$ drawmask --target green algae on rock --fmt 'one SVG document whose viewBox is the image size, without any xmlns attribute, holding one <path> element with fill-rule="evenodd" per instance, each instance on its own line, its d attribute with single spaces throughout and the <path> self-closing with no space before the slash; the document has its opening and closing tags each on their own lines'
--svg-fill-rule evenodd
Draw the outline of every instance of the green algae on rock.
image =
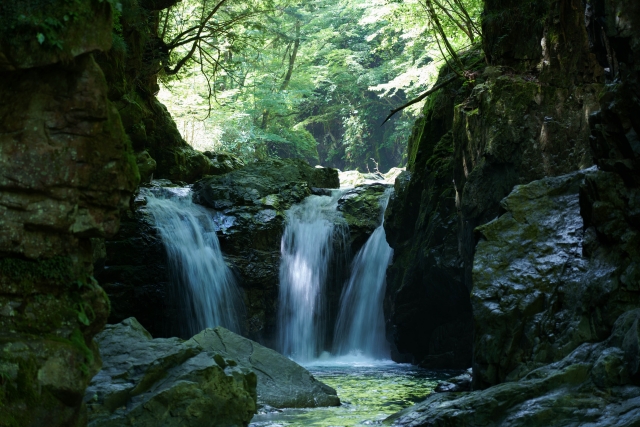
<svg viewBox="0 0 640 427">
<path fill-rule="evenodd" d="M 375 229 L 379 226 L 381 221 L 380 201 L 385 195 L 385 191 L 392 185 L 382 182 L 378 183 L 359 185 L 346 191 L 338 201 L 338 211 L 341 212 L 348 225 L 350 238 L 349 246 L 354 254 L 364 245 Z"/>
</svg>

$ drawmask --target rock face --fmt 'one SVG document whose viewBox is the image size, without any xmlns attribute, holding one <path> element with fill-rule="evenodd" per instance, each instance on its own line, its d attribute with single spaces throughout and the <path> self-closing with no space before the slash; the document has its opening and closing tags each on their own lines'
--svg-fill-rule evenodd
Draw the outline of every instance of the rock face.
<svg viewBox="0 0 640 427">
<path fill-rule="evenodd" d="M 185 342 L 177 338 L 163 339 L 154 339 L 133 317 L 117 325 L 108 325 L 105 330 L 96 336 L 103 362 L 103 369 L 94 377 L 85 397 L 89 411 L 89 427 L 149 426 L 247 426 L 256 411 L 256 376 L 253 372 L 237 367 L 234 361 L 210 353 L 193 340 Z"/>
<path fill-rule="evenodd" d="M 366 242 L 373 232 L 380 224 L 383 212 L 381 205 L 384 198 L 390 195 L 387 191 L 391 190 L 391 185 L 382 182 L 365 185 L 361 185 L 347 190 L 338 201 L 338 209 L 342 214 L 348 225 L 350 240 L 349 244 L 352 253 L 356 253 Z"/>
<path fill-rule="evenodd" d="M 167 60 L 164 50 L 164 43 L 158 36 L 159 15 L 161 11 L 176 4 L 179 0 L 165 0 L 161 1 L 123 1 L 119 3 L 120 10 L 113 30 L 113 48 L 107 53 L 98 55 L 97 60 L 104 71 L 109 85 L 109 98 L 118 107 L 125 130 L 132 143 L 143 182 L 148 182 L 153 178 L 162 178 L 191 183 L 204 176 L 227 172 L 225 161 L 195 150 L 183 139 L 168 111 L 155 97 L 159 89 L 157 74 Z"/>
<path fill-rule="evenodd" d="M 92 52 L 109 50 L 111 43 L 112 16 L 109 3 L 95 0 L 82 2 L 9 2 L 0 7 L 2 46 L 0 52 L 0 203 L 0 423 L 4 426 L 81 426 L 85 417 L 82 396 L 91 378 L 100 368 L 100 359 L 92 338 L 104 326 L 109 310 L 109 300 L 93 278 L 93 240 L 113 235 L 118 229 L 120 209 L 125 207 L 139 179 L 135 160 L 116 109 L 107 97 L 108 88 L 102 71 L 94 59 Z M 45 19 L 51 30 L 37 39 Z M 73 14 L 77 19 L 65 21 L 64 14 Z"/>
<path fill-rule="evenodd" d="M 168 268 L 166 252 L 161 238 L 156 229 L 153 215 L 146 209 L 144 197 L 138 196 L 134 202 L 134 209 L 123 211 L 120 230 L 114 237 L 105 241 L 105 257 L 100 267 L 96 269 L 96 277 L 102 284 L 111 302 L 111 310 L 108 323 L 117 323 L 134 315 L 154 337 L 176 337 L 177 312 L 169 297 L 170 275 Z M 145 300 L 145 305 L 139 302 Z M 160 183 L 154 180 L 153 184 Z"/>
<path fill-rule="evenodd" d="M 225 358 L 232 359 L 238 366 L 253 371 L 257 376 L 257 389 L 258 403 L 276 408 L 300 408 L 330 406 L 340 406 L 340 401 L 334 389 L 315 379 L 306 369 L 289 359 L 276 352 L 248 339 L 242 337 L 222 327 L 218 327 L 214 329 L 207 329 L 190 339 L 186 344 L 196 343 L 210 354 L 218 354 Z"/>
<path fill-rule="evenodd" d="M 432 396 L 424 402 L 393 416 L 389 421 L 398 426 L 464 426 L 468 425 L 509 426 L 541 425 L 558 426 L 599 425 L 630 425 L 640 417 L 640 391 L 638 329 L 640 318 L 640 281 L 628 274 L 638 267 L 637 244 L 632 249 L 624 244 L 616 249 L 598 242 L 600 233 L 590 227 L 586 229 L 581 214 L 588 202 L 584 194 L 596 183 L 613 183 L 610 187 L 600 187 L 598 194 L 607 194 L 609 206 L 602 202 L 595 205 L 606 213 L 608 235 L 614 236 L 622 232 L 630 242 L 638 242 L 638 228 L 616 214 L 614 206 L 625 207 L 620 192 L 624 186 L 615 175 L 593 169 L 533 182 L 516 188 L 502 203 L 505 213 L 495 220 L 478 228 L 479 241 L 474 259 L 472 300 L 475 325 L 473 380 L 474 389 L 490 388 L 470 393 Z"/>
<path fill-rule="evenodd" d="M 604 256 L 593 248 L 596 236 L 589 228 L 585 234 L 580 209 L 579 190 L 582 183 L 597 180 L 604 172 L 591 170 L 559 177 L 546 179 L 518 187 L 501 203 L 506 213 L 499 218 L 477 229 L 480 237 L 474 262 L 474 285 L 472 300 L 476 329 L 474 348 L 474 387 L 481 388 L 507 381 L 519 380 L 534 369 L 564 358 L 582 343 L 600 341 L 607 338 L 616 319 L 623 313 L 640 305 L 640 295 L 635 288 L 619 282 L 620 268 L 625 269 L 624 257 Z M 637 239 L 624 224 L 609 224 L 615 227 L 622 226 L 632 240 Z M 612 187 L 609 192 L 612 196 L 616 193 Z"/>
<path fill-rule="evenodd" d="M 520 109 L 520 91 L 513 88 L 507 96 L 494 91 L 477 96 L 487 88 L 509 83 L 491 67 L 483 71 L 488 80 L 472 90 L 471 99 L 456 106 L 451 136 L 454 142 L 453 159 L 464 174 L 454 171 L 457 205 L 461 222 L 458 229 L 465 281 L 473 284 L 471 299 L 475 324 L 473 352 L 473 392 L 439 394 L 390 418 L 387 423 L 400 426 L 533 426 L 592 426 L 637 425 L 640 414 L 637 332 L 640 301 L 640 223 L 638 215 L 640 180 L 638 130 L 640 60 L 638 35 L 640 9 L 635 1 L 588 2 L 587 10 L 565 3 L 493 1 L 487 1 L 483 23 L 485 51 L 492 61 L 513 67 L 521 89 L 536 78 L 541 84 L 535 106 Z M 552 177 L 516 187 L 497 207 L 494 198 L 509 187 L 502 184 L 526 182 L 541 173 Z M 558 175 L 569 168 L 581 166 L 584 153 L 591 156 L 599 169 Z M 542 127 L 534 145 L 522 141 L 545 109 Z M 505 38 L 504 28 L 523 18 L 532 24 Z M 593 92 L 603 77 L 613 83 Z M 521 141 L 513 146 L 503 145 L 506 136 Z M 526 70 L 541 57 L 537 74 Z M 593 111 L 588 122 L 576 114 L 581 109 L 586 116 Z M 509 118 L 510 129 L 500 127 L 504 117 Z M 470 256 L 473 260 L 472 282 L 468 274 Z M 499 217 L 486 225 L 488 212 Z M 502 114 L 492 116 L 502 104 L 506 108 Z M 555 113 L 545 99 L 556 102 Z M 547 17 L 541 20 L 529 20 L 534 15 Z M 503 163 L 509 156 L 517 161 Z M 552 123 L 561 117 L 561 126 Z"/>
<path fill-rule="evenodd" d="M 589 45 L 582 7 L 571 8 L 566 4 L 552 6 L 546 2 L 517 2 L 509 0 L 486 1 L 483 28 L 484 53 L 491 63 L 473 71 L 473 80 L 466 83 L 460 80 L 431 96 L 424 109 L 424 117 L 418 121 L 409 144 L 407 172 L 397 180 L 395 196 L 390 203 L 385 229 L 394 253 L 394 262 L 389 271 L 386 304 L 389 338 L 395 342 L 400 352 L 409 354 L 409 359 L 428 367 L 465 367 L 471 363 L 472 317 L 468 295 L 472 286 L 472 265 L 476 242 L 473 230 L 500 214 L 500 202 L 515 186 L 548 176 L 557 176 L 588 167 L 593 163 L 589 146 L 590 127 L 586 117 L 599 108 L 598 97 L 605 75 Z M 480 53 L 469 52 L 466 61 L 469 66 L 476 62 Z M 441 81 L 450 76 L 447 68 L 441 71 Z M 533 25 L 513 25 L 513 22 L 527 22 Z"/>
</svg>

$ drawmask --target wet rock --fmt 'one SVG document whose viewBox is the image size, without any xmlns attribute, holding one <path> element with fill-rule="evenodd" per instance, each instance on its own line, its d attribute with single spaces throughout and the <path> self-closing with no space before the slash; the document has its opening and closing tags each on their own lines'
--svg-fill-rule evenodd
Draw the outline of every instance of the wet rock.
<svg viewBox="0 0 640 427">
<path fill-rule="evenodd" d="M 317 380 L 305 369 L 288 358 L 272 350 L 221 327 L 213 329 L 206 329 L 186 343 L 196 343 L 210 354 L 216 353 L 225 358 L 232 359 L 238 366 L 252 370 L 257 376 L 258 380 L 257 387 L 258 403 L 275 408 L 298 408 L 332 406 L 340 406 L 340 401 L 334 389 Z"/>
<path fill-rule="evenodd" d="M 472 377 L 473 375 L 471 367 L 465 372 L 455 377 L 453 377 L 445 381 L 439 383 L 433 391 L 437 393 L 452 392 L 462 392 L 471 391 L 472 387 Z"/>
<path fill-rule="evenodd" d="M 633 286 L 620 286 L 624 272 L 634 268 L 638 261 L 636 249 L 624 244 L 589 248 L 594 238 L 588 228 L 584 232 L 584 205 L 591 206 L 585 195 L 596 182 L 616 184 L 609 173 L 591 169 L 564 176 L 536 181 L 516 188 L 502 203 L 505 213 L 497 219 L 475 230 L 480 238 L 474 260 L 472 302 L 476 324 L 474 350 L 474 386 L 480 388 L 521 378 L 532 370 L 560 359 L 583 343 L 603 340 L 608 336 L 615 321 L 622 313 L 640 305 L 640 297 Z M 611 236 L 610 243 L 615 243 L 614 236 L 624 235 L 632 242 L 639 238 L 637 228 L 624 218 L 624 209 L 611 209 L 605 227 Z M 601 187 L 599 193 L 613 201 L 619 200 L 621 187 L 613 185 Z M 610 358 L 602 361 L 607 367 L 614 361 Z"/>
<path fill-rule="evenodd" d="M 582 253 L 583 225 L 579 203 L 579 189 L 584 178 L 596 170 L 589 170 L 555 178 L 549 178 L 518 187 L 501 203 L 506 213 L 476 230 L 480 238 L 474 259 L 472 303 L 476 327 L 474 370 L 476 386 L 482 387 L 503 382 L 508 376 L 515 380 L 532 369 L 562 358 L 582 343 L 604 338 L 602 326 L 598 327 L 597 319 L 581 316 L 578 301 L 572 301 L 586 279 L 589 266 Z"/>
<path fill-rule="evenodd" d="M 385 196 L 385 192 L 392 186 L 379 181 L 379 183 L 359 185 L 346 191 L 338 201 L 338 211 L 341 212 L 349 227 L 351 252 L 355 253 L 363 246 L 376 228 L 380 225 L 383 212 L 381 202 Z"/>
<path fill-rule="evenodd" d="M 176 426 L 247 425 L 256 411 L 256 375 L 248 370 L 237 367 L 235 362 L 209 352 L 192 340 L 186 342 L 177 338 L 155 339 L 132 317 L 116 325 L 108 325 L 105 330 L 96 336 L 103 362 L 103 368 L 94 378 L 85 395 L 90 427 L 151 426 Z"/>
<path fill-rule="evenodd" d="M 535 425 L 554 426 L 608 426 L 635 425 L 640 417 L 640 383 L 629 381 L 629 372 L 632 366 L 621 358 L 619 349 L 624 337 L 640 316 L 640 309 L 623 313 L 615 323 L 611 337 L 605 341 L 597 344 L 584 343 L 558 362 L 535 369 L 518 381 L 509 381 L 484 390 L 467 393 L 440 393 L 432 395 L 424 401 L 389 417 L 384 423 L 395 426 L 439 426 L 461 427 L 474 425 L 522 427 Z"/>
</svg>

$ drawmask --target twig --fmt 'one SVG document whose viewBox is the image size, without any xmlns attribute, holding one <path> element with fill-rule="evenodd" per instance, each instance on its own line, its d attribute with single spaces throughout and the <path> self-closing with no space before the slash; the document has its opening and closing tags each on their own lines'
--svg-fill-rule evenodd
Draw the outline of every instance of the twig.
<svg viewBox="0 0 640 427">
<path fill-rule="evenodd" d="M 382 126 L 394 115 L 398 112 L 401 111 L 409 106 L 421 101 L 431 94 L 455 81 L 459 76 L 455 74 L 454 76 L 434 86 L 430 89 L 416 98 L 397 108 L 392 110 L 386 118 L 381 125 Z M 468 69 L 471 69 L 478 64 L 484 59 L 484 54 L 483 57 L 469 66 Z"/>
<path fill-rule="evenodd" d="M 430 89 L 416 98 L 397 108 L 392 110 L 383 122 L 381 126 L 385 124 L 390 118 L 398 112 L 408 107 L 409 106 L 421 101 L 428 96 L 458 79 L 459 77 L 458 75 L 454 75 L 454 76 L 448 79 L 441 83 L 434 86 Z"/>
</svg>

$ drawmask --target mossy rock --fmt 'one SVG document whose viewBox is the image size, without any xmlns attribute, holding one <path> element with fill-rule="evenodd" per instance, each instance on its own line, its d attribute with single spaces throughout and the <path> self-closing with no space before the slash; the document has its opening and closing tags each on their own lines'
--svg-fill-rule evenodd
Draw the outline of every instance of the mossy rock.
<svg viewBox="0 0 640 427">
<path fill-rule="evenodd" d="M 73 1 L 49 0 L 25 1 L 5 2 L 0 8 L 0 38 L 3 42 L 0 52 L 0 70 L 9 70 L 33 68 L 61 62 L 65 63 L 82 54 L 95 51 L 106 51 L 110 49 L 112 38 L 112 15 L 110 2 L 99 0 Z"/>
<path fill-rule="evenodd" d="M 388 184 L 380 183 L 378 184 L 362 185 L 346 191 L 344 195 L 338 200 L 338 209 L 342 214 L 348 225 L 349 229 L 351 250 L 355 253 L 358 249 L 364 245 L 369 237 L 377 227 L 381 224 L 384 206 L 382 206 L 385 198 L 389 196 L 388 190 L 392 187 Z"/>
</svg>

